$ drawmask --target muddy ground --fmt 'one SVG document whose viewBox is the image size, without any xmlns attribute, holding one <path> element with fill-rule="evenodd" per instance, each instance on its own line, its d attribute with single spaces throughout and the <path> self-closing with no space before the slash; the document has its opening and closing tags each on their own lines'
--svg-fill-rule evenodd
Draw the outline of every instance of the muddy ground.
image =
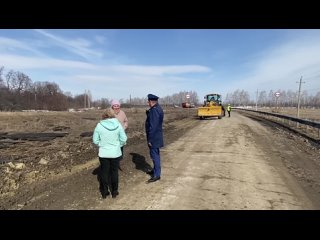
<svg viewBox="0 0 320 240">
<path fill-rule="evenodd" d="M 121 164 L 123 169 L 120 173 L 120 189 L 124 191 L 125 198 L 121 196 L 117 203 L 105 203 L 101 198 L 97 176 L 98 170 L 97 151 L 92 142 L 90 134 L 101 117 L 101 111 L 91 111 L 79 113 L 0 113 L 0 143 L 1 155 L 0 209 L 153 209 L 154 205 L 146 208 L 153 199 L 145 199 L 144 206 L 138 203 L 146 196 L 141 194 L 148 190 L 143 183 L 148 177 L 145 172 L 152 166 L 144 134 L 145 109 L 124 109 L 127 114 L 130 124 L 127 133 L 129 138 L 125 151 L 125 157 Z M 276 124 L 268 122 L 247 115 L 241 120 L 248 122 L 248 126 L 241 122 L 233 122 L 239 124 L 242 135 L 238 134 L 240 138 L 252 138 L 252 133 L 246 135 L 252 123 L 251 119 L 263 126 L 268 134 L 267 138 L 271 146 L 264 146 L 264 136 L 259 136 L 259 132 L 255 131 L 254 142 L 274 161 L 281 161 L 289 174 L 297 180 L 312 203 L 311 209 L 320 209 L 320 178 L 320 171 L 319 146 L 309 142 L 304 138 L 282 128 Z M 199 126 L 199 120 L 195 117 L 196 109 L 181 109 L 167 108 L 165 112 L 164 130 L 166 146 L 172 143 L 180 144 L 178 150 L 184 152 L 190 150 L 187 145 L 193 134 L 192 130 Z M 41 134 L 37 135 L 41 141 L 34 140 L 34 136 L 28 139 L 25 134 L 23 140 L 7 137 L 22 133 L 62 133 L 66 135 L 51 139 Z M 207 206 L 199 209 L 242 209 L 231 205 L 216 204 L 212 206 Z M 224 140 L 230 128 L 225 125 L 225 130 L 221 131 L 220 144 L 227 144 Z M 172 159 L 167 159 L 163 166 L 168 165 L 170 169 L 175 164 Z M 217 120 L 217 124 L 226 124 L 228 119 Z M 153 194 L 158 196 L 163 190 L 158 183 L 159 190 Z M 181 174 L 180 166 L 174 174 Z M 201 124 L 211 124 L 210 121 L 202 121 Z M 234 145 L 235 150 L 239 147 L 233 139 Z M 209 154 L 208 150 L 204 149 L 202 154 Z M 164 149 L 164 156 L 172 158 L 171 154 L 167 156 Z M 173 209 L 181 207 L 178 203 Z M 197 152 L 204 145 L 199 145 Z M 162 180 L 165 186 L 167 180 Z M 193 209 L 191 205 L 186 209 Z M 246 142 L 243 148 L 248 147 Z"/>
<path fill-rule="evenodd" d="M 97 149 L 92 143 L 92 132 L 98 122 L 101 118 L 102 111 L 93 110 L 82 112 L 16 112 L 12 113 L 0 112 L 0 209 L 20 208 L 28 203 L 38 194 L 52 184 L 56 179 L 60 179 L 82 170 L 96 164 L 92 163 L 92 159 L 96 159 L 97 153 Z M 130 173 L 134 174 L 132 168 L 141 168 L 139 156 L 134 156 L 130 155 L 136 147 L 143 148 L 147 153 L 148 149 L 145 145 L 145 135 L 144 124 L 146 116 L 145 113 L 146 109 L 140 108 L 122 109 L 126 112 L 129 122 L 129 126 L 127 130 L 128 140 L 125 149 L 125 157 L 122 163 L 122 168 L 126 175 L 126 178 L 130 178 Z M 165 140 L 167 144 L 175 140 L 181 134 L 188 130 L 191 126 L 182 124 L 174 124 L 188 118 L 192 118 L 195 114 L 195 109 L 168 108 L 164 109 L 165 115 L 164 124 L 163 128 L 166 136 Z M 44 134 L 52 133 L 53 138 L 45 138 Z M 54 138 L 54 134 L 60 134 L 65 135 Z M 11 137 L 18 134 L 21 135 L 20 138 Z"/>
</svg>

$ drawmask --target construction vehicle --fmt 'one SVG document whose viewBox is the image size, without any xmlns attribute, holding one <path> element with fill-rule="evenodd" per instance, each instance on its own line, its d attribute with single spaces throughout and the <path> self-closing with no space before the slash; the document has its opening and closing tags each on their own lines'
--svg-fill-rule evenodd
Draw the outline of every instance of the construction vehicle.
<svg viewBox="0 0 320 240">
<path fill-rule="evenodd" d="M 218 119 L 220 119 L 225 116 L 225 110 L 223 106 L 222 105 L 221 96 L 220 94 L 212 93 L 204 96 L 204 103 L 202 107 L 198 107 L 198 112 L 197 114 L 200 119 L 203 119 L 209 117 L 218 117 Z"/>
<path fill-rule="evenodd" d="M 182 105 L 183 108 L 194 108 L 195 106 L 195 104 L 193 103 L 183 102 Z"/>
</svg>

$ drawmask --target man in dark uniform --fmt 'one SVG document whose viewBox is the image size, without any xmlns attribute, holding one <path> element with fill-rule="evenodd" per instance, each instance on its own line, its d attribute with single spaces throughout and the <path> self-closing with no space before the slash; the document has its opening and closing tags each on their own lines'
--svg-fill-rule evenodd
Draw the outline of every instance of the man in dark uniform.
<svg viewBox="0 0 320 240">
<path fill-rule="evenodd" d="M 154 165 L 153 170 L 149 172 L 152 176 L 148 181 L 148 183 L 154 182 L 160 180 L 161 172 L 160 152 L 160 148 L 163 147 L 163 136 L 162 125 L 164 117 L 164 113 L 161 107 L 158 103 L 158 97 L 152 94 L 148 94 L 148 102 L 150 109 L 146 111 L 147 116 L 145 124 L 146 135 L 151 159 L 152 159 Z"/>
</svg>

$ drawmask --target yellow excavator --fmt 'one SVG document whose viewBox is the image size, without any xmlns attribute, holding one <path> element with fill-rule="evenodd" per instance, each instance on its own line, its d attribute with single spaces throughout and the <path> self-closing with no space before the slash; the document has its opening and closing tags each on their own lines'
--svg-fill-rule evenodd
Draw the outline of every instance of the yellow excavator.
<svg viewBox="0 0 320 240">
<path fill-rule="evenodd" d="M 218 119 L 220 119 L 225 116 L 225 110 L 222 104 L 221 97 L 221 95 L 216 93 L 212 93 L 204 96 L 204 103 L 202 107 L 198 107 L 198 112 L 197 114 L 200 119 L 203 119 L 209 117 L 218 117 Z"/>
</svg>

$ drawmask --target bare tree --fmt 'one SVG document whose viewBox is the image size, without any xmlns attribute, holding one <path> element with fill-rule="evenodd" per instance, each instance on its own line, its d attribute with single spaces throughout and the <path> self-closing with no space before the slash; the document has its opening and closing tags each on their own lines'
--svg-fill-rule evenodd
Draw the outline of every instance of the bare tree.
<svg viewBox="0 0 320 240">
<path fill-rule="evenodd" d="M 259 93 L 258 101 L 260 106 L 264 107 L 265 105 L 266 107 L 267 101 L 267 94 L 265 90 L 261 91 Z"/>
<path fill-rule="evenodd" d="M 25 74 L 21 72 L 17 72 L 16 87 L 16 91 L 20 94 L 25 91 L 30 89 L 30 87 L 32 84 L 32 82 L 30 78 Z"/>
<path fill-rule="evenodd" d="M 14 86 L 13 82 L 16 80 L 14 80 L 16 77 L 16 72 L 12 70 L 10 70 L 6 75 L 6 83 L 7 87 L 10 91 L 13 90 L 13 84 Z"/>
<path fill-rule="evenodd" d="M 2 65 L 0 68 L 0 88 L 3 87 L 4 87 L 4 81 L 2 75 L 3 77 L 4 68 Z"/>
</svg>

